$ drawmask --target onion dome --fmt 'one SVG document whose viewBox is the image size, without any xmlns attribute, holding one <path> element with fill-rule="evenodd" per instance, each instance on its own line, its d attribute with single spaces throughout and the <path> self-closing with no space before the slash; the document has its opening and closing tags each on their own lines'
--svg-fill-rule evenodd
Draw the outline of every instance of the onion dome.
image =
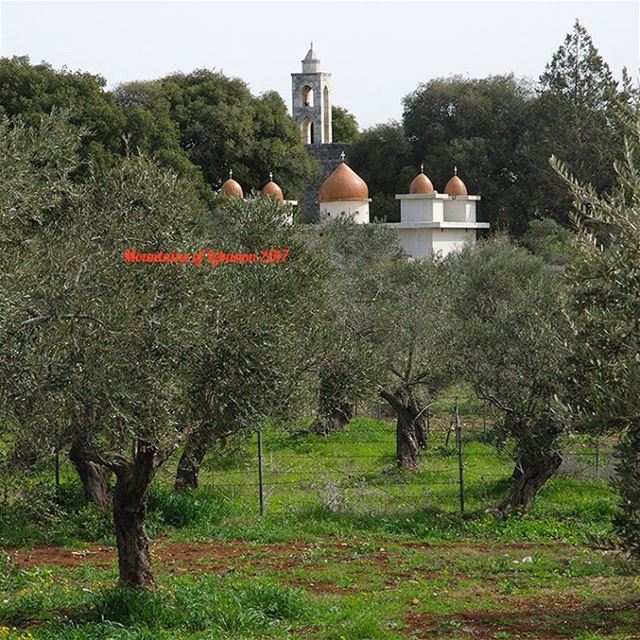
<svg viewBox="0 0 640 640">
<path fill-rule="evenodd" d="M 410 185 L 409 190 L 409 194 L 432 194 L 434 191 L 433 185 L 431 181 L 424 173 L 424 166 L 422 163 L 421 167 L 421 171 L 413 180 Z"/>
<path fill-rule="evenodd" d="M 365 201 L 369 199 L 368 187 L 364 180 L 353 171 L 344 161 L 344 151 L 341 155 L 342 161 L 334 171 L 332 172 L 321 186 L 319 192 L 319 198 L 320 202 L 350 201 Z"/>
<path fill-rule="evenodd" d="M 273 176 L 271 172 L 269 175 L 270 180 L 263 188 L 261 192 L 261 197 L 269 197 L 279 201 L 284 201 L 284 197 L 283 192 L 279 185 L 273 181 Z"/>
<path fill-rule="evenodd" d="M 445 187 L 445 193 L 451 196 L 468 196 L 467 189 L 463 181 L 458 177 L 457 172 L 457 167 L 454 167 L 454 175 L 448 182 Z"/>
<path fill-rule="evenodd" d="M 236 197 L 243 198 L 244 194 L 241 186 L 238 182 L 233 179 L 233 171 L 230 170 L 229 175 L 229 179 L 224 182 L 221 188 L 221 194 L 227 197 Z"/>
</svg>

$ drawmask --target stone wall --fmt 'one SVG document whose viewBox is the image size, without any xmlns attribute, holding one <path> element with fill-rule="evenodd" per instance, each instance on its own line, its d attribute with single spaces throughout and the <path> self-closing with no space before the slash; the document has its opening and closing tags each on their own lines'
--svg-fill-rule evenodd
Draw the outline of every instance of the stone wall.
<svg viewBox="0 0 640 640">
<path fill-rule="evenodd" d="M 309 145 L 305 147 L 308 153 L 320 164 L 321 170 L 320 176 L 308 186 L 300 201 L 299 206 L 303 222 L 308 223 L 317 221 L 319 216 L 319 209 L 318 192 L 321 185 L 328 176 L 338 165 L 341 161 L 341 154 L 344 150 L 347 164 L 349 160 L 350 145 L 341 143 Z"/>
</svg>

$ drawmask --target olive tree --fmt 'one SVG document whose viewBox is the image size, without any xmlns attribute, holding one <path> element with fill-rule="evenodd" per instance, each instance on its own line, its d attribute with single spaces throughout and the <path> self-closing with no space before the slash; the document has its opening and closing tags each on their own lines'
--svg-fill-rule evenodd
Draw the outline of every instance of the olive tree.
<svg viewBox="0 0 640 640">
<path fill-rule="evenodd" d="M 309 294 L 321 286 L 327 271 L 326 260 L 306 250 L 299 233 L 290 222 L 292 210 L 274 199 L 257 198 L 247 201 L 223 198 L 213 212 L 201 221 L 197 234 L 213 243 L 223 253 L 255 254 L 271 263 L 217 266 L 212 268 L 226 270 L 222 288 L 215 303 L 215 319 L 192 363 L 195 379 L 194 393 L 198 398 L 198 425 L 188 436 L 178 464 L 175 480 L 175 488 L 197 487 L 200 468 L 205 456 L 215 444 L 222 444 L 231 436 L 245 436 L 266 420 L 286 422 L 300 415 L 306 407 L 311 384 L 311 371 L 317 360 L 322 297 Z"/>
<path fill-rule="evenodd" d="M 379 395 L 390 404 L 396 414 L 396 456 L 398 465 L 409 470 L 417 469 L 419 461 L 419 448 L 427 446 L 426 411 L 439 392 L 454 381 L 456 374 L 453 347 L 454 325 L 451 314 L 452 299 L 445 265 L 438 259 L 427 259 L 420 261 L 403 261 L 388 265 L 381 273 L 380 287 L 369 311 L 379 329 L 370 337 L 379 350 L 382 360 Z"/>
<path fill-rule="evenodd" d="M 327 257 L 332 267 L 330 275 L 319 294 L 324 302 L 321 339 L 315 370 L 317 374 L 317 411 L 312 430 L 325 436 L 344 427 L 353 417 L 356 403 L 374 397 L 378 386 L 381 362 L 379 351 L 369 338 L 379 330 L 378 319 L 371 314 L 371 307 L 383 286 L 382 273 L 389 263 L 402 259 L 402 253 L 395 234 L 380 224 L 360 225 L 349 219 L 336 218 L 306 229 L 309 245 L 315 251 Z"/>
<path fill-rule="evenodd" d="M 440 261 L 409 262 L 399 247 L 396 234 L 381 225 L 362 225 L 336 220 L 319 228 L 318 246 L 330 256 L 334 267 L 333 277 L 327 282 L 325 294 L 332 322 L 328 343 L 323 347 L 326 358 L 320 370 L 320 410 L 316 430 L 325 433 L 340 427 L 350 418 L 349 409 L 354 400 L 375 394 L 382 397 L 391 405 L 397 416 L 397 463 L 407 469 L 417 469 L 419 448 L 426 445 L 426 403 L 454 379 L 455 372 L 451 356 L 453 325 L 450 321 L 451 304 L 446 273 Z"/>
<path fill-rule="evenodd" d="M 141 252 L 165 251 L 190 253 L 214 244 L 214 235 L 203 237 L 198 233 L 205 212 L 193 186 L 141 157 L 129 157 L 105 173 L 95 172 L 83 187 L 67 186 L 66 175 L 73 167 L 74 140 L 65 133 L 64 124 L 45 119 L 39 128 L 30 132 L 5 121 L 0 129 L 3 153 L 0 162 L 11 195 L 2 197 L 0 287 L 7 301 L 2 307 L 0 370 L 2 408 L 34 442 L 46 444 L 63 429 L 82 433 L 85 459 L 109 469 L 115 476 L 113 511 L 121 583 L 128 586 L 150 587 L 154 582 L 145 523 L 148 488 L 156 473 L 185 438 L 202 424 L 203 368 L 214 333 L 216 342 L 237 340 L 237 328 L 225 322 L 225 303 L 232 299 L 243 301 L 246 324 L 268 323 L 272 314 L 280 314 L 293 294 L 284 277 L 278 300 L 255 299 L 257 287 L 244 287 L 231 277 L 236 269 L 250 268 L 256 282 L 273 277 L 280 264 L 232 264 L 214 268 L 194 264 L 126 263 L 122 253 L 131 246 Z M 248 354 L 247 373 L 262 371 L 278 380 L 280 372 L 277 350 L 264 349 Z M 293 248 L 286 265 L 292 271 L 307 256 L 301 245 Z M 51 190 L 47 173 L 59 178 L 59 188 Z M 286 346 L 295 351 L 295 340 Z"/>
<path fill-rule="evenodd" d="M 566 291 L 560 276 L 540 259 L 500 237 L 465 250 L 451 261 L 452 277 L 456 291 L 455 311 L 457 320 L 459 366 L 463 375 L 473 386 L 478 396 L 492 404 L 504 415 L 496 435 L 503 440 L 513 442 L 515 466 L 509 495 L 499 507 L 505 513 L 513 509 L 527 510 L 536 494 L 562 463 L 558 438 L 563 431 L 564 425 L 555 408 L 556 397 L 562 394 L 565 379 L 567 323 L 565 312 Z"/>
<path fill-rule="evenodd" d="M 619 436 L 615 483 L 620 495 L 620 505 L 615 524 L 625 544 L 636 558 L 640 558 L 640 360 L 640 315 L 640 119 L 637 109 L 625 108 L 620 113 L 626 132 L 623 158 L 615 167 L 618 187 L 608 196 L 599 196 L 593 187 L 576 181 L 561 163 L 554 161 L 555 168 L 564 179 L 574 199 L 574 222 L 578 231 L 574 247 L 576 255 L 568 270 L 573 302 L 570 315 L 572 332 L 570 368 L 571 384 L 566 401 L 577 423 L 589 432 L 597 434 L 615 434 Z"/>
</svg>

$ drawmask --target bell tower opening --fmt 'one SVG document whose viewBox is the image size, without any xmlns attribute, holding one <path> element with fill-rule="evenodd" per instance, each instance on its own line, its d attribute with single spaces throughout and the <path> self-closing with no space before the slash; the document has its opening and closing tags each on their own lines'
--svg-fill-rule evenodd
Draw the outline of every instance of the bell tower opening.
<svg viewBox="0 0 640 640">
<path fill-rule="evenodd" d="M 312 120 L 307 116 L 302 123 L 302 133 L 303 143 L 307 145 L 314 144 L 314 125 Z"/>
<path fill-rule="evenodd" d="M 310 85 L 305 85 L 302 90 L 302 99 L 304 107 L 314 107 L 314 96 L 313 89 Z"/>
</svg>

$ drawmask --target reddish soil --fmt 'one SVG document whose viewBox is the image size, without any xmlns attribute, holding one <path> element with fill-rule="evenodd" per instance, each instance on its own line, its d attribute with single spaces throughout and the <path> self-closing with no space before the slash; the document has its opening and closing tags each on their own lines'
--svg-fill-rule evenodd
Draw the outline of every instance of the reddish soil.
<svg viewBox="0 0 640 640">
<path fill-rule="evenodd" d="M 470 633 L 471 637 L 483 640 L 494 639 L 496 634 L 500 632 L 514 634 L 518 637 L 531 638 L 538 640 L 564 640 L 575 637 L 576 631 L 596 631 L 605 634 L 615 631 L 619 624 L 615 614 L 633 611 L 637 616 L 636 625 L 640 625 L 640 600 L 630 600 L 611 607 L 597 607 L 586 604 L 578 599 L 566 597 L 562 599 L 546 600 L 535 600 L 511 599 L 503 610 L 481 610 L 464 612 L 448 616 L 418 612 L 413 612 L 406 615 L 404 620 L 408 627 L 407 632 L 410 638 L 430 638 L 437 637 L 439 632 L 446 635 L 451 632 L 454 624 Z M 640 635 L 631 635 L 630 638 L 640 638 Z"/>
<path fill-rule="evenodd" d="M 323 559 L 335 556 L 342 556 L 350 552 L 349 548 L 340 544 L 318 545 L 297 541 L 285 544 L 265 545 L 254 545 L 239 541 L 223 542 L 214 541 L 199 543 L 183 543 L 158 540 L 151 545 L 152 558 L 163 568 L 173 572 L 181 572 L 193 570 L 216 572 L 223 572 L 239 567 L 250 558 L 252 565 L 284 569 L 297 567 L 305 563 L 316 551 L 321 550 Z M 115 563 L 117 558 L 115 548 L 95 545 L 78 550 L 49 546 L 38 546 L 31 548 L 9 549 L 2 550 L 12 557 L 18 566 L 28 568 L 44 565 L 52 565 L 70 568 L 88 564 L 103 568 L 111 566 Z"/>
<path fill-rule="evenodd" d="M 240 541 L 220 542 L 216 541 L 185 543 L 173 542 L 160 539 L 151 544 L 152 556 L 162 568 L 172 572 L 184 572 L 196 569 L 214 572 L 223 572 L 240 567 L 249 557 L 252 565 L 277 569 L 291 569 L 306 564 L 313 564 L 319 558 L 333 562 L 353 562 L 358 556 L 367 558 L 367 562 L 385 569 L 390 567 L 393 553 L 383 549 L 355 553 L 358 548 L 358 541 L 316 544 L 303 541 L 266 545 L 251 544 Z M 116 550 L 112 547 L 94 545 L 78 550 L 49 546 L 38 546 L 31 548 L 5 549 L 4 552 L 12 556 L 18 565 L 26 568 L 44 565 L 52 565 L 64 567 L 74 567 L 90 564 L 103 568 L 111 566 L 116 560 Z M 456 545 L 430 545 L 422 543 L 400 543 L 401 547 L 458 553 L 462 550 L 472 553 L 491 553 L 514 551 L 532 551 L 545 546 L 527 543 L 504 545 L 475 545 L 467 543 Z"/>
<path fill-rule="evenodd" d="M 100 547 L 96 546 L 80 550 L 75 550 L 49 546 L 38 546 L 31 548 L 9 549 L 2 550 L 15 561 L 18 566 L 25 568 L 29 568 L 44 565 L 53 565 L 63 567 L 75 567 L 89 563 L 102 568 L 108 567 L 116 560 L 115 549 L 108 547 Z"/>
</svg>

